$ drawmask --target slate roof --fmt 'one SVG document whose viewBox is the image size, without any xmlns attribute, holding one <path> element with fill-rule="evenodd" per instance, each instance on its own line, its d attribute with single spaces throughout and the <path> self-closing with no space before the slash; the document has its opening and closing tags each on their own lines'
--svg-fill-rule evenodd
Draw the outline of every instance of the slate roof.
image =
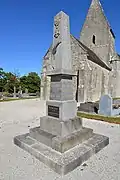
<svg viewBox="0 0 120 180">
<path fill-rule="evenodd" d="M 99 57 L 89 48 L 76 38 L 73 36 L 72 36 L 77 42 L 80 47 L 82 48 L 86 51 L 88 55 L 88 59 L 97 64 L 106 69 L 110 71 L 113 69 L 110 67 L 99 58 L 101 57 Z"/>
</svg>

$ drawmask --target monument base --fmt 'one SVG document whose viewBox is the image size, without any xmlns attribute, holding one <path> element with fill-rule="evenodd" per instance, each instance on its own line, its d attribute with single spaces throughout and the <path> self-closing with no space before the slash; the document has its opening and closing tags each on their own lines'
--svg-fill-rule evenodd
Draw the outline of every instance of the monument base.
<svg viewBox="0 0 120 180">
<path fill-rule="evenodd" d="M 109 138 L 106 137 L 101 135 L 95 134 L 93 133 L 91 129 L 86 128 L 82 128 L 78 131 L 70 135 L 65 137 L 61 137 L 50 134 L 42 130 L 41 130 L 39 126 L 38 128 L 34 128 L 29 131 L 31 132 L 23 135 L 16 136 L 14 139 L 14 143 L 21 148 L 25 150 L 45 164 L 52 169 L 57 173 L 61 175 L 64 175 L 73 170 L 78 166 L 80 165 L 94 154 L 96 153 L 109 144 Z"/>
</svg>

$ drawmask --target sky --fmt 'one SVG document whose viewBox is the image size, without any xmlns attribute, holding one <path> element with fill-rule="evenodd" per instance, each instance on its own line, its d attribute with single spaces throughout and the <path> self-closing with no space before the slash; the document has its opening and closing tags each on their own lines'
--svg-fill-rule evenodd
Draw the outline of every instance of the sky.
<svg viewBox="0 0 120 180">
<path fill-rule="evenodd" d="M 0 0 L 0 65 L 5 71 L 18 72 L 22 75 L 24 75 L 30 72 L 36 72 L 40 74 L 42 66 L 42 61 L 45 54 L 49 47 L 52 42 L 53 24 L 53 18 L 58 12 L 62 10 L 70 16 L 70 22 L 71 32 L 74 36 L 79 37 L 81 29 L 85 19 L 89 7 L 92 0 L 59 0 L 61 1 L 55 0 Z M 105 14 L 116 36 L 116 49 L 119 54 L 120 52 L 120 0 L 101 0 L 101 3 L 104 9 Z"/>
</svg>

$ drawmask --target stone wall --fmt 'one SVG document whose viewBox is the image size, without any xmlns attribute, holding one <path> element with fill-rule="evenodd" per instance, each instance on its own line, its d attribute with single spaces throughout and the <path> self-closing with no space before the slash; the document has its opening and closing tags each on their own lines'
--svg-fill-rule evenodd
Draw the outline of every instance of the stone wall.
<svg viewBox="0 0 120 180">
<path fill-rule="evenodd" d="M 79 76 L 78 95 L 78 101 L 80 102 L 97 101 L 100 97 L 102 94 L 107 93 L 109 92 L 110 94 L 113 93 L 109 89 L 113 80 L 109 79 L 109 75 L 110 77 L 114 78 L 113 73 L 112 71 L 111 76 L 109 71 L 105 69 L 100 66 L 89 60 L 88 61 L 87 55 L 84 49 L 80 48 L 80 47 L 75 39 L 71 36 L 71 40 L 72 60 L 72 64 L 73 72 L 77 75 L 78 70 L 79 72 Z M 49 97 L 50 93 L 50 77 L 46 76 L 46 72 L 51 70 L 50 64 L 50 62 L 52 66 L 52 59 L 51 50 L 49 50 L 46 55 L 44 59 L 42 75 L 41 82 L 41 99 L 43 99 L 47 100 L 51 97 Z M 76 99 L 77 85 L 77 76 L 75 76 L 73 77 L 74 99 Z"/>
<path fill-rule="evenodd" d="M 77 75 L 77 71 L 79 70 L 79 77 L 78 96 L 78 101 L 80 102 L 91 101 L 95 101 L 99 99 L 101 95 L 101 94 L 108 93 L 109 74 L 109 71 L 101 67 L 93 62 L 89 60 L 88 60 L 86 52 L 77 44 L 76 40 L 72 37 L 71 38 L 71 44 L 72 54 L 73 68 Z M 75 97 L 77 86 L 77 80 L 75 76 L 73 81 L 74 85 L 74 95 Z"/>
<path fill-rule="evenodd" d="M 49 100 L 50 94 L 50 86 L 51 78 L 45 74 L 50 71 L 51 71 L 52 67 L 52 45 L 47 52 L 43 59 L 43 64 L 41 76 L 41 94 L 40 96 L 42 100 Z"/>
<path fill-rule="evenodd" d="M 109 93 L 113 97 L 120 97 L 120 91 L 119 93 L 120 85 L 120 56 L 116 54 L 115 45 L 115 38 L 110 26 L 105 16 L 102 8 L 99 2 L 93 0 L 89 9 L 85 22 L 81 31 L 80 37 L 80 41 L 88 47 L 107 65 L 112 68 L 112 71 L 109 71 L 88 59 L 86 51 L 81 47 L 78 44 L 75 38 L 71 34 L 71 40 L 70 38 L 71 43 L 72 57 L 72 66 L 73 72 L 77 75 L 79 72 L 79 82 L 77 82 L 77 76 L 73 76 L 74 99 L 76 99 L 76 95 L 79 102 L 91 101 L 95 101 L 99 99 L 101 95 Z M 50 90 L 50 78 L 46 76 L 46 72 L 52 71 L 52 69 L 55 65 L 54 64 L 54 59 L 52 53 L 52 46 L 51 46 L 45 56 L 43 60 L 43 66 L 41 78 L 41 99 L 49 100 Z M 111 60 L 115 60 L 111 64 L 110 63 Z M 94 37 L 96 39 L 93 39 L 93 35 Z M 93 44 L 93 40 L 95 41 Z"/>
</svg>

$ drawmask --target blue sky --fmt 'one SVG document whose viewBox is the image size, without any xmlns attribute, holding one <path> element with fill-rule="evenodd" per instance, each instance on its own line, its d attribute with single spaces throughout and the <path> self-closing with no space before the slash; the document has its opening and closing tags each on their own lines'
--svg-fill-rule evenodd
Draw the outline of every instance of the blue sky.
<svg viewBox="0 0 120 180">
<path fill-rule="evenodd" d="M 19 71 L 21 75 L 26 74 L 29 72 L 34 71 L 40 73 L 42 65 L 42 59 L 44 55 L 49 47 L 52 41 L 53 22 L 53 18 L 58 12 L 62 10 L 67 13 L 70 17 L 71 23 L 71 33 L 77 37 L 79 37 L 80 31 L 85 19 L 87 11 L 92 0 L 63 0 L 59 1 L 55 0 L 0 0 L 0 67 L 7 71 Z M 119 11 L 120 7 L 120 0 L 112 0 L 108 1 L 104 0 L 101 0 L 105 13 L 111 25 L 116 36 L 116 48 L 119 53 L 120 51 L 120 15 Z"/>
</svg>

